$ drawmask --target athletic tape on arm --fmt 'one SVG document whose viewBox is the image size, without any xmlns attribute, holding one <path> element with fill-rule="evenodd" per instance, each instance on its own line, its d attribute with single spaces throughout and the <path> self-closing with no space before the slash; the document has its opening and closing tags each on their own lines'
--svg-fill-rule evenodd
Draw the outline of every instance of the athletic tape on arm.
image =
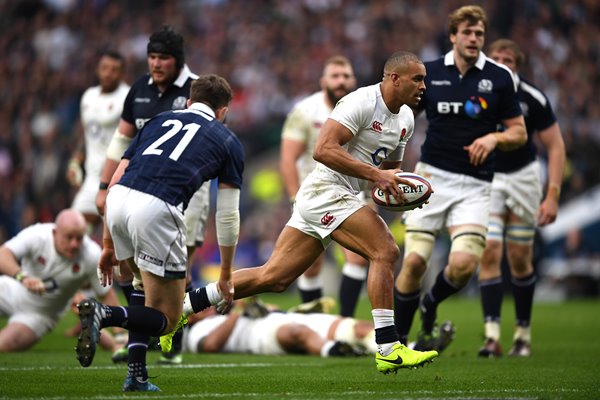
<svg viewBox="0 0 600 400">
<path fill-rule="evenodd" d="M 233 246 L 237 244 L 239 235 L 240 216 L 239 215 L 239 204 L 240 190 L 232 188 L 220 188 L 217 195 L 216 214 L 216 221 L 217 241 L 220 246 Z"/>
<path fill-rule="evenodd" d="M 118 162 L 122 159 L 121 158 L 133 139 L 129 137 L 124 135 L 117 129 L 113 135 L 110 143 L 107 149 L 106 155 L 108 159 Z"/>
</svg>

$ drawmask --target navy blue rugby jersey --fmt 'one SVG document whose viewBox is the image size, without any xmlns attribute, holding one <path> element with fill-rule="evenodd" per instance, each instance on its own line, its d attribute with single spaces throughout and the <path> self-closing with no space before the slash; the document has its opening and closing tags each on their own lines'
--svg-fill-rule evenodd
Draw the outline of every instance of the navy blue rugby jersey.
<svg viewBox="0 0 600 400">
<path fill-rule="evenodd" d="M 517 94 L 524 117 L 528 135 L 527 144 L 512 151 L 504 151 L 498 150 L 496 153 L 496 162 L 495 171 L 500 172 L 510 172 L 518 170 L 535 160 L 537 155 L 537 150 L 533 141 L 533 134 L 546 129 L 556 122 L 556 118 L 549 100 L 542 91 L 526 80 L 517 76 L 518 81 L 518 89 Z"/>
<path fill-rule="evenodd" d="M 515 81 L 509 70 L 488 58 L 481 52 L 475 65 L 468 70 L 465 76 L 461 76 L 454 63 L 453 52 L 451 51 L 438 60 L 425 63 L 427 74 L 425 79 L 426 89 L 418 108 L 426 111 L 428 122 L 426 138 L 421 150 L 421 160 L 440 169 L 471 176 L 490 182 L 493 178 L 494 167 L 493 152 L 483 165 L 477 166 L 470 165 L 468 153 L 463 147 L 469 145 L 476 139 L 496 130 L 502 120 L 512 118 L 522 114 L 517 98 Z"/>
<path fill-rule="evenodd" d="M 241 188 L 244 165 L 243 147 L 236 135 L 214 118 L 214 112 L 205 104 L 195 103 L 188 109 L 161 113 L 148 121 L 144 127 L 136 136 L 122 157 L 131 160 L 118 183 L 161 199 L 173 205 L 182 203 L 185 210 L 191 197 L 203 182 L 216 178 L 221 183 L 228 183 Z"/>
<path fill-rule="evenodd" d="M 121 118 L 126 121 L 134 125 L 138 132 L 148 120 L 159 113 L 171 110 L 176 110 L 185 109 L 187 105 L 186 103 L 190 93 L 190 86 L 192 81 L 199 77 L 192 73 L 185 64 L 177 79 L 162 94 L 158 87 L 153 81 L 149 73 L 147 73 L 137 79 L 130 89 L 126 97 Z"/>
</svg>

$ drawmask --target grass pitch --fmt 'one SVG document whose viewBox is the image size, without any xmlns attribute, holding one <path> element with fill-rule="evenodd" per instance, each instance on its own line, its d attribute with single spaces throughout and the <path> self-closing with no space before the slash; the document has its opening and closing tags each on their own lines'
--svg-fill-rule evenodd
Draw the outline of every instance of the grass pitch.
<svg viewBox="0 0 600 400">
<path fill-rule="evenodd" d="M 176 399 L 397 399 L 420 399 L 449 398 L 472 399 L 600 399 L 600 301 L 577 301 L 562 303 L 537 303 L 534 307 L 533 338 L 533 357 L 526 359 L 479 359 L 476 355 L 482 340 L 481 314 L 478 299 L 459 298 L 446 301 L 439 309 L 440 320 L 451 319 L 457 326 L 455 341 L 434 363 L 420 369 L 400 371 L 397 375 L 384 376 L 376 371 L 373 356 L 350 359 L 325 359 L 307 356 L 267 356 L 215 354 L 199 355 L 185 354 L 183 366 L 167 367 L 155 365 L 159 353 L 151 352 L 148 356 L 150 379 L 163 390 L 159 393 L 123 394 L 120 388 L 126 375 L 126 365 L 112 365 L 109 353 L 99 350 L 92 366 L 84 369 L 79 366 L 73 350 L 75 339 L 63 337 L 62 332 L 76 320 L 74 316 L 68 315 L 54 332 L 28 352 L 13 354 L 0 354 L 0 399 L 112 399 L 135 398 Z M 512 303 L 504 302 L 502 340 L 505 351 L 510 348 L 514 316 Z M 264 300 L 287 307 L 297 301 L 297 295 L 262 295 Z M 363 299 L 358 312 L 360 318 L 370 319 L 369 304 Z M 6 319 L 0 319 L 0 326 L 4 326 Z"/>
</svg>

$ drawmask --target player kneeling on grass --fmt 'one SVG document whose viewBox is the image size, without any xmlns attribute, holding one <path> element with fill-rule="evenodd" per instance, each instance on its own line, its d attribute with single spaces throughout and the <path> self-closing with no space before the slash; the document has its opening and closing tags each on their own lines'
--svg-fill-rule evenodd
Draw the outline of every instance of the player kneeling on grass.
<svg viewBox="0 0 600 400">
<path fill-rule="evenodd" d="M 100 246 L 86 235 L 87 225 L 82 213 L 67 208 L 59 213 L 54 223 L 39 223 L 28 227 L 0 247 L 0 289 L 0 316 L 9 316 L 8 324 L 0 332 L 0 352 L 23 351 L 30 348 L 54 328 L 69 307 L 70 300 L 82 285 L 89 285 L 93 293 L 104 301 L 113 303 L 118 299 L 111 287 L 103 287 L 99 284 L 96 273 L 96 267 L 101 251 Z"/>
<path fill-rule="evenodd" d="M 129 345 L 128 375 L 123 386 L 123 391 L 159 391 L 158 387 L 148 381 L 146 362 L 147 343 L 150 336 L 159 336 L 178 328 L 183 304 L 187 258 L 185 226 L 182 215 L 194 193 L 204 181 L 218 178 L 216 224 L 221 260 L 220 292 L 228 303 L 232 301 L 231 269 L 239 232 L 239 194 L 242 183 L 243 164 L 243 150 L 239 139 L 222 124 L 232 97 L 231 88 L 225 79 L 215 75 L 203 75 L 191 84 L 188 109 L 162 113 L 151 119 L 137 135 L 123 157 L 111 181 L 105 211 L 104 247 L 99 265 L 104 285 L 111 282 L 113 267 L 118 259 L 126 262 L 134 274 L 134 287 L 146 298 L 143 306 L 114 307 L 103 305 L 91 299 L 79 303 L 82 329 L 76 348 L 77 357 L 82 366 L 87 367 L 92 363 L 101 328 L 118 325 L 129 330 Z"/>
</svg>

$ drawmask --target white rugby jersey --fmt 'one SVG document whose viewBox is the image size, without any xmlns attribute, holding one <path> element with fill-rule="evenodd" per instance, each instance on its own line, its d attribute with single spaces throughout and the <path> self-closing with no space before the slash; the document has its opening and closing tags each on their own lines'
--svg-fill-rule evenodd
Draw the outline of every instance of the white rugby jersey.
<svg viewBox="0 0 600 400">
<path fill-rule="evenodd" d="M 403 104 L 398 114 L 390 112 L 383 100 L 379 83 L 361 88 L 347 95 L 339 101 L 329 117 L 345 126 L 354 134 L 354 138 L 349 141 L 344 147 L 353 158 L 376 167 L 380 166 L 383 161 L 402 161 L 406 145 L 414 130 L 414 114 L 409 106 Z M 361 179 L 344 175 L 327 167 L 318 162 L 316 169 L 305 179 L 307 184 L 319 185 L 324 183 L 342 185 L 357 194 L 362 190 L 368 189 L 368 183 Z"/>
<path fill-rule="evenodd" d="M 44 281 L 47 292 L 40 295 L 32 293 L 24 287 L 24 295 L 18 300 L 24 302 L 24 308 L 53 317 L 61 315 L 70 306 L 70 299 L 84 284 L 89 283 L 97 296 L 104 296 L 108 291 L 110 287 L 102 287 L 97 276 L 97 267 L 101 251 L 100 246 L 85 235 L 80 253 L 74 260 L 67 260 L 56 252 L 52 231 L 55 226 L 55 223 L 39 223 L 26 228 L 4 244 L 15 256 L 20 263 L 22 271 L 27 275 L 38 278 Z"/>
<path fill-rule="evenodd" d="M 81 121 L 84 129 L 85 145 L 85 169 L 88 176 L 99 177 L 106 158 L 106 150 L 118 125 L 121 115 L 125 98 L 129 90 L 129 85 L 121 83 L 116 90 L 110 93 L 102 93 L 100 85 L 88 88 L 83 95 L 80 103 L 81 117 Z"/>
<path fill-rule="evenodd" d="M 315 168 L 316 164 L 313 158 L 313 151 L 321 128 L 330 114 L 332 110 L 325 100 L 323 92 L 319 91 L 305 98 L 297 103 L 289 113 L 284 123 L 282 131 L 282 138 L 298 141 L 305 144 L 305 150 L 296 163 L 299 175 L 299 181 L 302 182 L 311 171 Z"/>
</svg>

